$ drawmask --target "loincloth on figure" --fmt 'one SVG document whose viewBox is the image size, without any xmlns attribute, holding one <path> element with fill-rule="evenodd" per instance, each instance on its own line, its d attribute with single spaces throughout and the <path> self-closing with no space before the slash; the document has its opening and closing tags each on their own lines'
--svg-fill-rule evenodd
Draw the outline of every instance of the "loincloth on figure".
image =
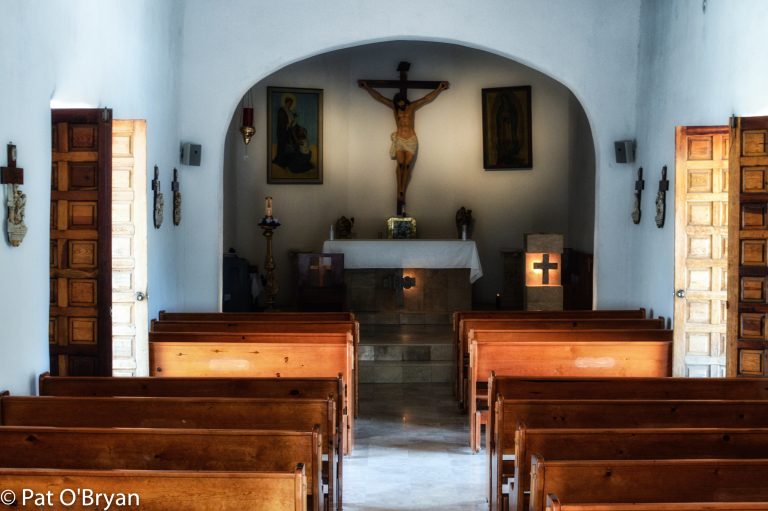
<svg viewBox="0 0 768 511">
<path fill-rule="evenodd" d="M 418 149 L 418 140 L 416 134 L 409 138 L 398 137 L 397 132 L 393 132 L 391 136 L 392 144 L 391 143 L 390 154 L 391 158 L 396 158 L 397 152 L 400 151 L 404 151 L 415 155 Z"/>
</svg>

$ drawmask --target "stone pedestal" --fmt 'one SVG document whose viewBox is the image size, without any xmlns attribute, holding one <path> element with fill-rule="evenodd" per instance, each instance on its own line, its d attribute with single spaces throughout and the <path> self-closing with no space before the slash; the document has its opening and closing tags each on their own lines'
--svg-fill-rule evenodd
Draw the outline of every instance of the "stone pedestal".
<svg viewBox="0 0 768 511">
<path fill-rule="evenodd" d="M 562 263 L 561 258 L 564 248 L 564 239 L 562 235 L 556 234 L 537 234 L 525 234 L 525 246 L 526 258 L 525 269 L 526 275 L 525 298 L 525 310 L 563 310 L 564 296 L 561 281 Z M 533 268 L 544 268 L 534 275 Z M 548 277 L 542 280 L 541 274 L 542 270 Z M 536 266 L 531 265 L 532 260 L 536 260 Z M 530 255 L 536 253 L 536 258 Z M 551 256 L 553 261 L 549 261 Z"/>
<path fill-rule="evenodd" d="M 550 286 L 548 287 L 525 287 L 525 310 L 563 310 L 563 286 Z"/>
</svg>

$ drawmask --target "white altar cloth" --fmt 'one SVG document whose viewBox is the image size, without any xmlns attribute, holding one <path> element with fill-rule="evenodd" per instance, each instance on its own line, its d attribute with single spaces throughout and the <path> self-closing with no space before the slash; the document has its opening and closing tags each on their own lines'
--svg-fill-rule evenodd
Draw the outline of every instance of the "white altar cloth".
<svg viewBox="0 0 768 511">
<path fill-rule="evenodd" d="M 323 253 L 344 253 L 344 265 L 346 269 L 381 268 L 418 268 L 447 269 L 470 268 L 470 282 L 474 284 L 483 274 L 480 259 L 475 242 L 470 240 L 326 240 L 323 245 Z"/>
</svg>

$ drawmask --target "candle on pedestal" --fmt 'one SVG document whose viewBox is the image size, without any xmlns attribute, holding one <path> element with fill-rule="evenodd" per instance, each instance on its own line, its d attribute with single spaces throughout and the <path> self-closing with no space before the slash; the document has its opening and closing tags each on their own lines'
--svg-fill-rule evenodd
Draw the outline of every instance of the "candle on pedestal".
<svg viewBox="0 0 768 511">
<path fill-rule="evenodd" d="M 272 215 L 273 211 L 272 204 L 272 197 L 268 196 L 265 200 L 265 216 L 269 218 L 270 218 L 274 215 Z"/>
</svg>

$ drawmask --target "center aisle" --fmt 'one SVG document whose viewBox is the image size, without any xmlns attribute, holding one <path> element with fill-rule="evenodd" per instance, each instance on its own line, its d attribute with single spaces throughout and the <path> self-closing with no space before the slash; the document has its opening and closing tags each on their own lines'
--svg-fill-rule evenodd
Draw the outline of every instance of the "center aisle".
<svg viewBox="0 0 768 511">
<path fill-rule="evenodd" d="M 488 485 L 485 450 L 473 456 L 468 445 L 468 417 L 459 412 L 450 383 L 362 384 L 360 388 L 360 417 L 356 423 L 356 443 L 353 454 L 344 461 L 344 510 L 349 511 L 421 510 L 444 511 L 487 511 L 486 493 Z"/>
</svg>

